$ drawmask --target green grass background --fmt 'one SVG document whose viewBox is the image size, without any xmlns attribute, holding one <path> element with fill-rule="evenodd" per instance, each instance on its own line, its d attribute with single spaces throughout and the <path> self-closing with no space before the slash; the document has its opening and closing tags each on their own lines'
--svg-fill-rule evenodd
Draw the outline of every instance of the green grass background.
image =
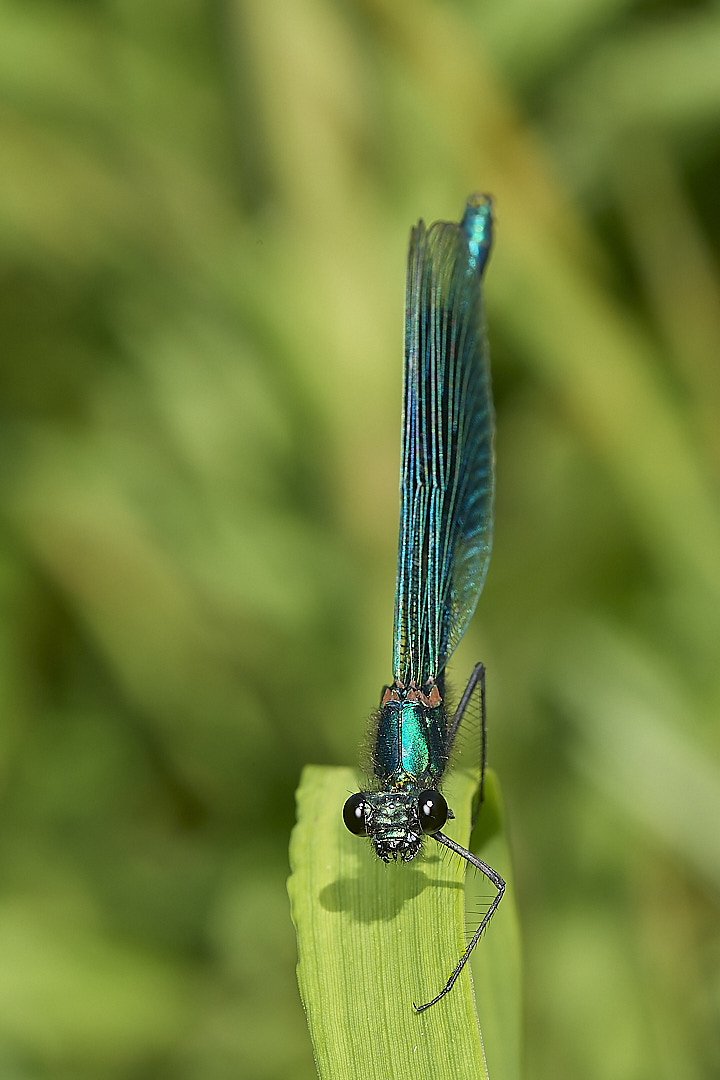
<svg viewBox="0 0 720 1080">
<path fill-rule="evenodd" d="M 285 886 L 294 790 L 304 763 L 351 764 L 391 662 L 405 256 L 409 229 L 418 217 L 456 219 L 473 189 L 496 196 L 497 242 L 486 282 L 498 419 L 496 545 L 481 606 L 452 667 L 459 688 L 479 657 L 487 664 L 491 760 L 504 786 L 523 932 L 527 1076 L 532 1080 L 699 1080 L 720 1074 L 720 501 L 720 209 L 720 9 L 716 3 L 627 0 L 3 0 L 0 4 L 0 550 L 0 1075 L 11 1080 L 308 1080 L 315 1072 L 294 976 L 295 954 Z"/>
</svg>

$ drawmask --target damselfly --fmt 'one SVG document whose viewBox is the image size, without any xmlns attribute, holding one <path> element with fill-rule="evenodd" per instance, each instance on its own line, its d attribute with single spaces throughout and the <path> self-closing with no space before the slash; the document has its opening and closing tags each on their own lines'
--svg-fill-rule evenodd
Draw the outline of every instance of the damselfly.
<svg viewBox="0 0 720 1080">
<path fill-rule="evenodd" d="M 393 684 L 384 688 L 373 739 L 372 761 L 373 781 L 369 790 L 352 795 L 344 805 L 344 822 L 353 834 L 368 836 L 381 860 L 413 860 L 427 834 L 484 873 L 498 891 L 441 992 L 416 1010 L 421 1011 L 435 1004 L 451 990 L 501 899 L 506 885 L 497 872 L 440 831 L 452 813 L 439 789 L 459 729 L 473 695 L 479 690 L 482 731 L 481 768 L 485 771 L 485 666 L 477 663 L 454 715 L 445 708 L 445 666 L 471 619 L 485 579 L 492 539 L 493 467 L 493 411 L 481 281 L 492 243 L 492 211 L 489 197 L 480 195 L 469 198 L 460 224 L 437 222 L 426 228 L 421 220 L 411 234 L 407 275 L 400 527 L 394 627 Z"/>
</svg>

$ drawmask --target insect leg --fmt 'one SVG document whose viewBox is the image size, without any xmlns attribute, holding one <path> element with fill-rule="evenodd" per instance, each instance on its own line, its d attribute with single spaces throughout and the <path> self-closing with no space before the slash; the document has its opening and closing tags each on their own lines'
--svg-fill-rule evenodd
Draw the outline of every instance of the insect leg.
<svg viewBox="0 0 720 1080">
<path fill-rule="evenodd" d="M 443 989 L 428 1002 L 419 1006 L 413 1005 L 416 1011 L 421 1012 L 440 1001 L 452 988 L 469 959 L 474 948 L 495 911 L 499 905 L 506 887 L 505 881 L 495 870 L 474 855 L 441 832 L 433 833 L 433 839 L 450 849 L 478 869 L 495 885 L 497 892 L 488 910 L 467 946 Z"/>
<path fill-rule="evenodd" d="M 485 666 L 481 661 L 475 665 L 448 729 L 448 747 L 452 747 L 454 740 L 470 701 L 478 686 L 480 690 L 481 728 L 481 772 L 479 796 L 475 813 L 475 819 L 484 798 L 484 779 L 486 764 L 487 734 L 486 725 L 485 688 Z"/>
</svg>

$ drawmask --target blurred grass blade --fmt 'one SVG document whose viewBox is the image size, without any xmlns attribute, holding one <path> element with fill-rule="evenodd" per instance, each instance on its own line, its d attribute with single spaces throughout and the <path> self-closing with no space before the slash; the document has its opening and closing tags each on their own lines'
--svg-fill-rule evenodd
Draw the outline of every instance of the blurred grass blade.
<svg viewBox="0 0 720 1080">
<path fill-rule="evenodd" d="M 478 1016 L 480 1016 L 488 1070 L 493 1080 L 520 1080 L 522 1055 L 521 937 L 515 900 L 510 852 L 504 827 L 504 811 L 499 784 L 495 773 L 490 770 L 486 773 L 484 803 L 471 837 L 470 850 L 499 872 L 506 882 L 507 888 L 502 902 L 472 956 L 471 963 Z M 465 887 L 466 924 L 470 929 L 477 925 L 491 898 L 492 889 L 482 874 L 469 867 Z"/>
<path fill-rule="evenodd" d="M 465 863 L 429 842 L 416 863 L 386 866 L 343 827 L 341 809 L 347 795 L 359 788 L 355 770 L 309 766 L 304 770 L 298 793 L 298 819 L 290 845 L 291 876 L 288 885 L 298 944 L 298 981 L 307 1016 L 319 1077 L 337 1079 L 364 1076 L 382 1078 L 419 1076 L 442 1080 L 461 1077 L 489 1077 L 469 972 L 461 977 L 450 995 L 435 1007 L 418 1016 L 412 1003 L 427 1000 L 443 985 L 464 944 L 460 928 L 475 920 L 476 902 L 469 920 L 465 916 L 463 880 Z M 476 982 L 488 985 L 500 1004 L 493 1012 L 486 1048 L 488 1061 L 499 1063 L 492 1080 L 515 1080 L 514 1064 L 519 1060 L 517 1008 L 505 1004 L 519 1001 L 517 927 L 511 891 L 476 952 L 481 954 L 474 969 Z M 470 827 L 470 808 L 477 779 L 470 773 L 456 769 L 444 790 L 457 816 L 448 826 L 448 834 L 466 845 Z M 496 831 L 501 819 L 495 802 L 481 816 L 487 819 L 482 855 L 492 847 L 506 873 L 510 861 L 503 841 Z M 488 951 L 487 942 L 496 935 L 494 947 Z"/>
</svg>

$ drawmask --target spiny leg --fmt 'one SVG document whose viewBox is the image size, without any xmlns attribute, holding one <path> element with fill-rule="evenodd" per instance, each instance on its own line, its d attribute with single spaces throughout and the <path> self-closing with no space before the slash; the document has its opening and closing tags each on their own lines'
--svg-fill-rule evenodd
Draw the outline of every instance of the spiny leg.
<svg viewBox="0 0 720 1080">
<path fill-rule="evenodd" d="M 470 701 L 479 684 L 480 690 L 481 720 L 481 772 L 479 792 L 479 797 L 473 821 L 473 827 L 484 797 L 484 780 L 486 764 L 487 737 L 486 722 L 485 689 L 485 668 L 483 662 L 478 662 L 472 672 L 457 708 L 448 729 L 448 747 L 452 746 L 461 723 Z"/>
<path fill-rule="evenodd" d="M 433 833 L 433 839 L 450 849 L 478 869 L 494 884 L 498 891 L 489 908 L 466 948 L 445 986 L 440 992 L 428 1002 L 420 1006 L 414 1005 L 416 1011 L 421 1012 L 440 1001 L 452 988 L 469 959 L 470 955 L 499 904 L 506 888 L 506 883 L 498 873 L 488 865 L 441 832 Z"/>
</svg>

